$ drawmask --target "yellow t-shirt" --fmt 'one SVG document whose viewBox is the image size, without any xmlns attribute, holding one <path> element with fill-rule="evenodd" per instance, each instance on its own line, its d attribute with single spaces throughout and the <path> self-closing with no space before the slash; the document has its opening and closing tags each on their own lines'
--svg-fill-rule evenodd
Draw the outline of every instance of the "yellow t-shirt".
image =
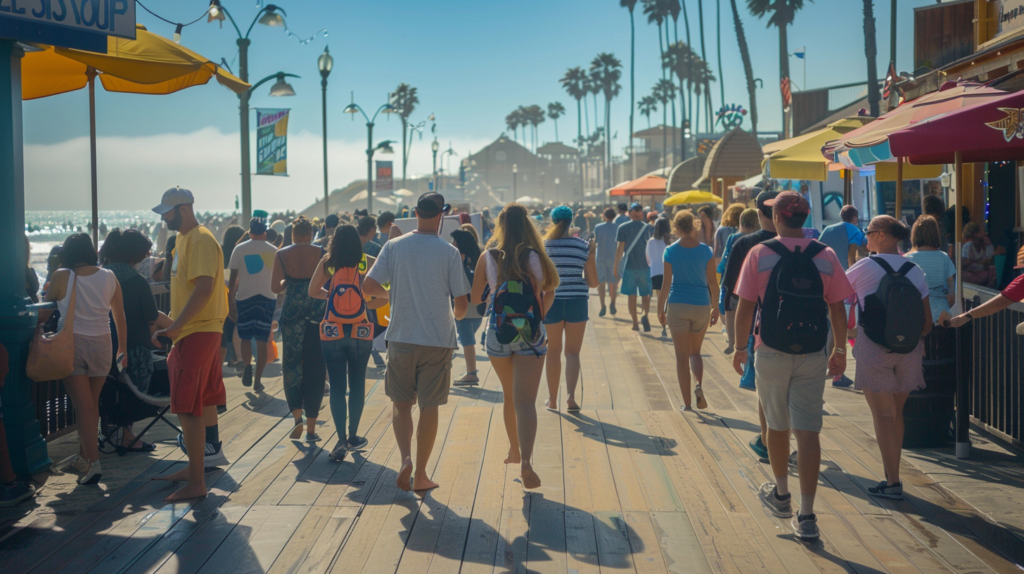
<svg viewBox="0 0 1024 574">
<path fill-rule="evenodd" d="M 177 236 L 171 272 L 171 319 L 178 317 L 185 307 L 194 290 L 194 281 L 200 277 L 208 276 L 214 279 L 214 292 L 203 308 L 183 329 L 175 343 L 189 334 L 203 332 L 222 332 L 228 308 L 226 295 L 221 294 L 216 286 L 224 284 L 223 263 L 223 256 L 221 248 L 214 235 L 201 224 L 186 234 Z"/>
</svg>

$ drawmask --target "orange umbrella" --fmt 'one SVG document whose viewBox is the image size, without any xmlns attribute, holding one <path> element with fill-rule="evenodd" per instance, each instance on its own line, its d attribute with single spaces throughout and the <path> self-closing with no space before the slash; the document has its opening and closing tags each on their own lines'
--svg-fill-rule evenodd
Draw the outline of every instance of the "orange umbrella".
<svg viewBox="0 0 1024 574">
<path fill-rule="evenodd" d="M 665 195 L 667 187 L 667 179 L 656 175 L 647 175 L 612 189 L 609 195 L 616 196 L 655 195 Z"/>
</svg>

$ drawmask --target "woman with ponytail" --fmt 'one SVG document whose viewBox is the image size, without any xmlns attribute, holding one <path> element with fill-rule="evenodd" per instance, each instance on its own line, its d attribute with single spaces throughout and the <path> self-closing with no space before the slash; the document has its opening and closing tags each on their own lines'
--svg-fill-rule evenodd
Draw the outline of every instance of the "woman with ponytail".
<svg viewBox="0 0 1024 574">
<path fill-rule="evenodd" d="M 576 412 L 580 409 L 575 393 L 580 374 L 580 353 L 589 316 L 589 289 L 597 287 L 597 272 L 594 241 L 588 242 L 573 235 L 573 212 L 568 206 L 559 206 L 551 212 L 552 225 L 545 236 L 544 247 L 558 271 L 559 281 L 552 306 L 545 317 L 544 323 L 549 339 L 546 369 L 549 397 L 546 402 L 547 409 L 558 412 L 558 394 L 561 371 L 561 356 L 564 348 L 566 362 L 567 410 Z"/>
<path fill-rule="evenodd" d="M 532 489 L 541 486 L 541 481 L 532 466 L 532 457 L 537 429 L 536 400 L 547 347 L 546 331 L 542 322 L 536 333 L 529 334 L 532 340 L 516 340 L 507 344 L 499 342 L 493 313 L 489 317 L 485 340 L 487 354 L 501 384 L 504 398 L 504 422 L 510 445 L 506 464 L 521 463 L 521 475 L 524 488 Z M 541 238 L 525 207 L 515 202 L 505 207 L 498 215 L 492 238 L 475 269 L 471 300 L 474 304 L 485 300 L 485 293 L 489 291 L 489 305 L 493 307 L 499 289 L 508 282 L 517 282 L 529 285 L 538 298 L 541 316 L 551 307 L 559 280 L 557 269 L 545 252 Z"/>
</svg>

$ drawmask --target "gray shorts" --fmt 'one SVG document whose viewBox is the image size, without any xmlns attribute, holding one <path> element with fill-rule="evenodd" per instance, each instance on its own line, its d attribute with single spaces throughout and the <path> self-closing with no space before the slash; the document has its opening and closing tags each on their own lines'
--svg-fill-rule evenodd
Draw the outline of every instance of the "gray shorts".
<svg viewBox="0 0 1024 574">
<path fill-rule="evenodd" d="M 105 377 L 110 371 L 112 364 L 112 341 L 110 335 L 93 336 L 74 334 L 74 368 L 70 376 Z"/>
<path fill-rule="evenodd" d="M 602 260 L 597 258 L 596 263 L 599 283 L 617 283 L 614 273 L 615 271 L 615 266 L 614 259 Z"/>
<path fill-rule="evenodd" d="M 821 353 L 794 355 L 778 352 L 768 348 L 756 350 L 754 363 L 757 380 L 757 393 L 763 409 L 768 428 L 778 431 L 797 430 L 820 432 L 823 424 L 824 391 L 827 371 L 827 358 Z"/>
<path fill-rule="evenodd" d="M 385 393 L 393 402 L 417 402 L 420 408 L 434 407 L 447 404 L 451 380 L 451 364 L 453 349 L 401 343 L 397 342 L 389 342 L 386 362 L 385 383 Z"/>
</svg>

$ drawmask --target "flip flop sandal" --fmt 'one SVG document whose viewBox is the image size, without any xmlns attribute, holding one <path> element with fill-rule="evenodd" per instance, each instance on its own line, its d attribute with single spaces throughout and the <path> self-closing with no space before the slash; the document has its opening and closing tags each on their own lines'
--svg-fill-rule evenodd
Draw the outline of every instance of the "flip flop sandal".
<svg viewBox="0 0 1024 574">
<path fill-rule="evenodd" d="M 697 407 L 702 410 L 707 408 L 708 404 L 705 398 L 703 390 L 701 386 L 697 386 L 694 391 L 695 396 L 697 400 Z"/>
<path fill-rule="evenodd" d="M 469 371 L 462 374 L 462 377 L 453 382 L 453 386 L 459 387 L 470 386 L 477 386 L 480 381 L 478 375 L 477 377 L 478 370 L 473 371 Z M 477 380 L 467 380 L 470 376 L 471 377 Z"/>
<path fill-rule="evenodd" d="M 580 412 L 581 408 L 582 407 L 578 404 L 574 405 L 576 406 L 567 406 L 567 412 Z"/>
<path fill-rule="evenodd" d="M 152 444 L 141 440 L 135 441 L 134 446 L 122 446 L 123 451 L 127 453 L 133 452 L 138 453 L 145 453 L 152 452 L 156 450 L 156 446 Z"/>
</svg>

